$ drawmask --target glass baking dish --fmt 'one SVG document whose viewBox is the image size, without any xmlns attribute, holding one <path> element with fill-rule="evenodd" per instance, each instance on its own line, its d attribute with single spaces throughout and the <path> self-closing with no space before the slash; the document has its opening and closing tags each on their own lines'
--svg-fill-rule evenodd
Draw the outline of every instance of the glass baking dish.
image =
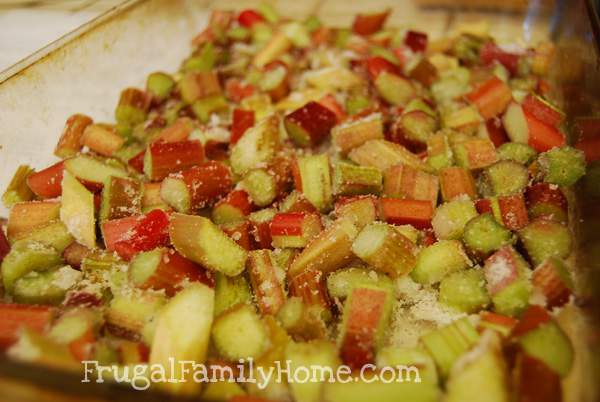
<svg viewBox="0 0 600 402">
<path fill-rule="evenodd" d="M 52 163 L 50 152 L 67 117 L 76 112 L 84 111 L 99 121 L 111 121 L 115 103 L 123 87 L 141 85 L 149 72 L 160 70 L 175 71 L 183 58 L 189 53 L 191 37 L 205 27 L 211 9 L 241 9 L 255 6 L 261 1 L 243 0 L 129 0 L 48 46 L 0 74 L 0 187 L 5 188 L 16 164 L 27 163 L 36 168 Z M 425 30 L 433 39 L 483 23 L 489 24 L 491 34 L 501 42 L 534 43 L 547 37 L 558 43 L 558 56 L 552 70 L 552 80 L 557 84 L 555 96 L 561 100 L 570 121 L 583 117 L 599 115 L 600 74 L 598 70 L 598 40 L 600 31 L 596 3 L 590 0 L 504 0 L 372 0 L 368 1 L 320 0 L 291 1 L 279 0 L 273 4 L 286 17 L 303 18 L 313 14 L 333 26 L 348 26 L 355 14 L 389 7 L 393 10 L 388 25 Z M 566 318 L 578 355 L 576 368 L 567 380 L 565 402 L 590 402 L 598 400 L 600 333 L 597 321 L 600 316 L 600 230 L 600 190 L 597 183 L 587 179 L 580 182 L 571 196 L 576 207 L 572 223 L 577 245 L 574 253 L 577 269 L 578 297 L 575 304 L 582 314 L 573 319 Z M 80 376 L 14 362 L 1 358 L 0 363 L 0 401 L 89 401 L 170 400 L 168 396 L 150 392 L 142 395 L 132 389 L 110 384 L 82 384 Z M 566 311 L 565 316 L 573 316 L 572 312 Z"/>
</svg>

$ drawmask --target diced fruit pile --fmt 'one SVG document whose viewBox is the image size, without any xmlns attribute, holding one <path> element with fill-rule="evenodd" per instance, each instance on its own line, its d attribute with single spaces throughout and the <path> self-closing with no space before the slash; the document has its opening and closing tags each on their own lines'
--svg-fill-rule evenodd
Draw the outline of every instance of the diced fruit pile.
<svg viewBox="0 0 600 402">
<path fill-rule="evenodd" d="M 434 401 L 444 392 L 447 401 L 549 401 L 560 401 L 561 379 L 570 374 L 574 348 L 555 315 L 572 301 L 571 236 L 565 190 L 584 175 L 587 161 L 582 151 L 566 145 L 564 114 L 550 101 L 545 76 L 553 51 L 550 42 L 529 49 L 503 48 L 485 34 L 464 34 L 434 42 L 425 33 L 383 27 L 389 12 L 358 15 L 350 29 L 327 28 L 315 16 L 301 22 L 284 20 L 268 5 L 254 10 L 213 12 L 208 27 L 193 39 L 194 51 L 175 74 L 151 73 L 144 89 L 126 88 L 121 94 L 112 124 L 98 123 L 81 113 L 70 117 L 53 153 L 62 160 L 40 171 L 20 166 L 2 199 L 11 212 L 0 238 L 1 271 L 5 305 L 0 303 L 0 345 L 11 357 L 76 370 L 80 359 L 94 359 L 105 365 L 163 364 L 169 374 L 169 358 L 232 366 L 240 359 L 253 358 L 257 366 L 272 367 L 275 361 L 291 360 L 294 366 L 346 364 L 355 371 L 370 363 L 378 370 L 399 364 L 418 366 L 421 384 L 358 381 L 349 383 L 272 384 L 264 390 L 248 384 L 159 384 L 170 392 L 222 400 L 251 400 L 342 401 L 391 400 Z"/>
</svg>

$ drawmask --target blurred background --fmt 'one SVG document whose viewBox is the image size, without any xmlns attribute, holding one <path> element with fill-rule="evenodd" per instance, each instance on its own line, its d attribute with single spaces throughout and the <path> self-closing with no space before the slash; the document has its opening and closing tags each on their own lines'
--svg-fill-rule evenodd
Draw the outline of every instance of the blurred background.
<svg viewBox="0 0 600 402">
<path fill-rule="evenodd" d="M 0 72 L 37 50 L 67 33 L 86 22 L 91 20 L 109 9 L 122 2 L 124 0 L 0 0 Z"/>
</svg>

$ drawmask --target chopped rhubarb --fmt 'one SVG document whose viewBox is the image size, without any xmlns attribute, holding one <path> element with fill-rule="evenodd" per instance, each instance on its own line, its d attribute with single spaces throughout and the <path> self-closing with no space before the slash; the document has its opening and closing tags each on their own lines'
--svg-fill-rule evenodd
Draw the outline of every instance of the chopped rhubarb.
<svg viewBox="0 0 600 402">
<path fill-rule="evenodd" d="M 431 221 L 433 216 L 434 210 L 432 203 L 428 200 L 418 200 L 394 198 L 382 198 L 380 201 L 380 214 L 383 220 L 391 224 L 400 225 L 409 224 L 419 229 L 425 229 L 431 227 Z"/>
<path fill-rule="evenodd" d="M 437 176 L 415 169 L 407 165 L 396 165 L 386 170 L 384 174 L 384 178 L 383 195 L 390 197 L 406 198 L 417 200 L 429 200 L 435 206 L 437 202 L 439 190 L 439 181 Z"/>
<path fill-rule="evenodd" d="M 482 311 L 479 315 L 480 319 L 479 326 L 480 330 L 491 329 L 500 332 L 503 336 L 508 337 L 511 333 L 513 329 L 517 324 L 518 320 L 512 317 L 495 313 L 488 311 Z"/>
<path fill-rule="evenodd" d="M 466 195 L 468 197 L 472 199 L 476 198 L 477 194 L 473 177 L 468 169 L 457 167 L 449 167 L 441 170 L 440 175 L 440 181 L 441 193 L 444 200 L 449 201 L 457 197 Z"/>
<path fill-rule="evenodd" d="M 91 118 L 82 114 L 76 114 L 68 118 L 64 128 L 64 129 L 54 151 L 55 155 L 61 158 L 71 157 L 81 150 L 82 145 L 80 140 L 87 126 L 89 126 L 93 122 Z"/>
<path fill-rule="evenodd" d="M 289 247 L 296 248 L 302 248 L 306 246 L 310 240 L 320 233 L 322 229 L 321 219 L 318 214 L 298 212 L 293 212 L 289 213 L 280 213 L 276 214 L 271 222 L 270 227 L 273 246 L 277 248 L 285 248 Z"/>
<path fill-rule="evenodd" d="M 269 315 L 274 315 L 280 310 L 284 303 L 286 298 L 284 290 L 284 271 L 275 263 L 271 250 L 256 250 L 249 253 L 248 258 L 248 272 L 253 289 L 257 299 L 257 303 L 262 314 Z"/>
<path fill-rule="evenodd" d="M 524 98 L 522 105 L 523 110 L 545 124 L 556 127 L 560 125 L 565 118 L 564 113 L 559 110 L 547 101 L 538 96 L 533 94 L 529 94 Z"/>
<path fill-rule="evenodd" d="M 233 145 L 242 137 L 246 130 L 253 126 L 255 122 L 255 116 L 254 111 L 237 108 L 233 112 L 230 143 Z"/>
<path fill-rule="evenodd" d="M 98 154 L 105 156 L 111 156 L 122 147 L 125 142 L 125 138 L 119 135 L 114 127 L 103 124 L 91 124 L 86 127 L 80 140 L 82 144 Z"/>
<path fill-rule="evenodd" d="M 522 193 L 503 196 L 498 197 L 498 203 L 500 215 L 503 223 L 505 227 L 511 230 L 518 230 L 526 226 L 529 222 L 528 212 L 525 203 L 524 197 Z"/>
<path fill-rule="evenodd" d="M 515 370 L 515 379 L 516 391 L 519 396 L 518 402 L 533 402 L 537 401 L 552 402 L 563 402 L 563 391 L 560 376 L 548 367 L 546 363 L 525 353 L 521 353 L 517 356 Z"/>
<path fill-rule="evenodd" d="M 217 202 L 219 198 L 226 195 L 231 188 L 232 182 L 231 173 L 229 167 L 222 163 L 217 161 L 206 161 L 181 172 L 172 174 L 164 179 L 161 186 L 161 198 L 169 205 L 179 212 L 187 213 L 196 211 Z"/>
<path fill-rule="evenodd" d="M 32 230 L 46 225 L 59 218 L 60 205 L 60 201 L 30 201 L 26 202 L 16 203 L 10 210 L 7 228 L 7 236 L 12 241 L 17 240 L 31 233 Z"/>
<path fill-rule="evenodd" d="M 337 121 L 338 123 L 342 121 L 346 118 L 346 114 L 343 108 L 337 101 L 333 95 L 328 94 L 318 100 L 318 104 L 319 103 L 327 108 L 334 113 L 337 117 Z"/>
<path fill-rule="evenodd" d="M 33 306 L 13 304 L 0 304 L 0 316 L 2 316 L 2 320 L 0 320 L 0 348 L 6 348 L 18 340 L 19 335 L 21 328 L 28 328 L 38 332 L 41 332 L 49 326 L 54 315 L 51 307 L 47 306 Z"/>
<path fill-rule="evenodd" d="M 382 12 L 367 14 L 357 14 L 353 22 L 352 27 L 354 32 L 360 35 L 370 35 L 380 30 L 381 30 L 391 12 L 390 8 Z"/>
<path fill-rule="evenodd" d="M 510 53 L 503 50 L 492 42 L 487 42 L 481 47 L 480 52 L 480 58 L 483 63 L 487 65 L 497 62 L 501 64 L 508 69 L 511 74 L 514 75 L 517 73 L 520 55 L 514 53 Z"/>
<path fill-rule="evenodd" d="M 217 202 L 212 211 L 212 218 L 215 223 L 220 224 L 237 221 L 242 219 L 252 212 L 253 206 L 252 202 L 249 197 L 247 192 L 243 190 L 233 190 L 227 194 L 224 198 Z"/>
<path fill-rule="evenodd" d="M 366 62 L 367 66 L 367 70 L 371 79 L 374 80 L 377 78 L 382 71 L 385 71 L 392 74 L 401 75 L 401 71 L 399 67 L 388 60 L 382 57 L 378 56 L 374 56 L 369 58 Z"/>
<path fill-rule="evenodd" d="M 562 261 L 555 258 L 548 258 L 533 271 L 532 278 L 532 285 L 544 295 L 546 302 L 546 306 L 549 308 L 559 307 L 568 302 L 572 292 L 571 290 L 573 285 L 570 275 Z"/>
<path fill-rule="evenodd" d="M 223 231 L 227 235 L 245 250 L 251 250 L 253 247 L 255 242 L 251 233 L 252 228 L 251 223 L 247 220 L 243 220 L 241 221 L 236 221 L 223 224 L 222 223 L 220 227 Z"/>
<path fill-rule="evenodd" d="M 509 141 L 508 137 L 503 127 L 500 119 L 496 118 L 492 118 L 485 121 L 485 126 L 488 138 L 491 140 L 495 147 L 498 147 L 505 143 Z"/>
<path fill-rule="evenodd" d="M 292 296 L 300 297 L 305 304 L 309 306 L 318 306 L 327 311 L 330 307 L 330 302 L 325 282 L 325 276 L 322 271 L 316 270 L 306 270 L 290 278 L 289 279 L 289 291 Z"/>
<path fill-rule="evenodd" d="M 566 139 L 564 134 L 554 127 L 546 124 L 536 118 L 528 112 L 524 112 L 525 117 L 529 131 L 528 144 L 539 152 L 545 152 L 555 147 L 559 147 L 565 145 Z"/>
<path fill-rule="evenodd" d="M 142 173 L 144 172 L 144 168 L 145 150 L 142 150 L 134 156 L 127 161 L 128 165 L 135 169 L 137 172 Z"/>
<path fill-rule="evenodd" d="M 292 140 L 300 146 L 306 146 L 317 145 L 323 141 L 337 121 L 337 116 L 331 110 L 317 102 L 308 102 L 308 103 L 286 116 L 284 120 L 285 126 L 288 133 Z"/>
<path fill-rule="evenodd" d="M 256 248 L 262 249 L 264 248 L 268 249 L 272 248 L 272 241 L 270 227 L 271 222 L 276 213 L 276 210 L 269 208 L 265 208 L 249 215 L 248 220 L 249 218 L 251 232 Z"/>
<path fill-rule="evenodd" d="M 509 246 L 505 246 L 488 258 L 485 262 L 484 270 L 489 293 L 493 296 L 498 293 L 516 280 L 519 275 L 518 263 L 515 257 L 515 251 Z"/>
<path fill-rule="evenodd" d="M 225 92 L 228 98 L 237 103 L 241 102 L 245 98 L 252 96 L 254 94 L 255 90 L 254 86 L 250 84 L 245 84 L 236 78 L 229 78 L 225 83 Z"/>
<path fill-rule="evenodd" d="M 494 77 L 483 83 L 472 92 L 466 95 L 467 99 L 475 105 L 478 109 L 483 118 L 487 120 L 500 114 L 504 111 L 512 99 L 512 93 L 510 88 L 503 81 L 496 77 Z"/>
<path fill-rule="evenodd" d="M 153 140 L 153 142 L 176 142 L 183 141 L 187 139 L 194 128 L 194 124 L 192 120 L 187 117 L 183 117 L 178 119 L 169 126 L 160 131 L 160 133 Z"/>
<path fill-rule="evenodd" d="M 61 186 L 64 167 L 64 162 L 62 161 L 40 171 L 33 173 L 27 177 L 27 184 L 33 193 L 42 198 L 54 198 L 60 196 L 62 192 L 62 188 Z"/>
<path fill-rule="evenodd" d="M 264 20 L 263 16 L 256 11 L 252 9 L 248 9 L 241 11 L 237 18 L 240 25 L 248 28 L 252 27 L 256 23 L 265 21 Z"/>
<path fill-rule="evenodd" d="M 154 181 L 158 181 L 163 179 L 171 173 L 178 172 L 186 169 L 198 164 L 204 160 L 204 150 L 202 145 L 199 141 L 189 140 L 170 143 L 162 142 L 151 143 L 145 153 L 144 162 L 144 172 L 149 179 Z"/>
<path fill-rule="evenodd" d="M 186 282 L 200 282 L 214 288 L 214 280 L 212 274 L 200 266 L 182 256 L 174 250 L 167 248 L 158 248 L 151 251 L 143 252 L 136 255 L 131 262 L 129 273 L 134 285 L 143 289 L 165 290 L 167 296 L 173 296 L 177 291 L 182 289 Z"/>
<path fill-rule="evenodd" d="M 411 30 L 406 33 L 404 40 L 404 44 L 409 47 L 414 53 L 423 52 L 427 49 L 428 37 L 426 33 L 422 32 L 414 31 Z"/>
</svg>

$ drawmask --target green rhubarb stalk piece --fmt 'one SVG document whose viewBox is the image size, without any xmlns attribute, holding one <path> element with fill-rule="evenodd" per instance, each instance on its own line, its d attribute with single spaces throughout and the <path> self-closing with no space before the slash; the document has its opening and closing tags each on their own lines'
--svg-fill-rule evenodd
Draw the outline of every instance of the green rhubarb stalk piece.
<svg viewBox="0 0 600 402">
<path fill-rule="evenodd" d="M 381 171 L 373 167 L 363 166 L 359 166 L 349 163 L 340 161 L 334 164 L 333 175 L 333 195 L 346 195 L 377 194 L 381 191 L 383 178 Z"/>
<path fill-rule="evenodd" d="M 516 239 L 512 232 L 497 222 L 494 218 L 491 213 L 484 213 L 470 220 L 465 226 L 463 236 L 463 240 L 466 246 L 476 253 L 486 255 L 500 248 L 505 245 L 515 243 Z"/>
<path fill-rule="evenodd" d="M 235 307 L 226 311 L 216 318 L 212 330 L 212 339 L 216 349 L 221 356 L 229 360 L 234 361 L 241 359 L 259 358 L 268 348 L 268 336 L 267 329 L 260 317 L 255 311 L 253 306 L 245 304 L 240 304 Z"/>
<path fill-rule="evenodd" d="M 456 240 L 441 240 L 421 250 L 417 257 L 415 268 L 411 272 L 411 278 L 417 282 L 423 284 L 431 285 L 436 283 L 443 279 L 448 274 L 465 269 L 469 266 L 470 262 L 460 241 Z"/>
<path fill-rule="evenodd" d="M 569 186 L 575 184 L 581 177 L 585 175 L 586 165 L 584 153 L 580 150 L 567 146 L 558 148 L 554 148 L 539 155 L 538 161 L 539 169 L 544 181 L 551 184 L 555 184 L 561 186 Z"/>
<path fill-rule="evenodd" d="M 60 212 L 60 218 L 77 242 L 91 249 L 96 248 L 95 216 L 94 195 L 89 191 L 69 172 L 65 171 L 63 174 L 61 207 Z"/>
<path fill-rule="evenodd" d="M 529 146 L 525 144 L 514 142 L 508 142 L 503 144 L 497 149 L 498 155 L 501 160 L 511 160 L 524 165 L 528 165 L 534 160 L 537 155 L 536 150 Z"/>
<path fill-rule="evenodd" d="M 480 190 L 484 196 L 489 196 L 508 195 L 521 192 L 525 189 L 529 182 L 529 173 L 526 167 L 519 163 L 509 160 L 502 160 L 486 168 L 480 178 Z"/>
<path fill-rule="evenodd" d="M 393 293 L 394 289 L 393 283 L 389 276 L 367 268 L 351 267 L 347 267 L 336 271 L 330 274 L 327 278 L 327 287 L 329 295 L 334 298 L 343 299 L 347 298 L 354 288 L 356 288 L 367 285 L 383 289 Z"/>
<path fill-rule="evenodd" d="M 397 75 L 383 71 L 377 77 L 374 82 L 376 88 L 381 97 L 391 104 L 397 106 L 405 106 L 410 100 L 416 96 L 416 92 L 410 81 Z"/>
<path fill-rule="evenodd" d="M 68 266 L 42 271 L 32 271 L 20 278 L 16 280 L 12 291 L 13 295 L 13 300 L 19 303 L 30 304 L 57 305 L 63 301 L 67 291 L 75 285 L 83 276 L 81 272 Z"/>
<path fill-rule="evenodd" d="M 33 169 L 26 165 L 20 165 L 17 169 L 10 182 L 2 197 L 2 201 L 7 208 L 11 208 L 15 203 L 32 200 L 34 196 L 33 193 L 27 184 L 27 177 L 33 173 Z"/>
<path fill-rule="evenodd" d="M 534 265 L 539 265 L 546 259 L 552 257 L 561 258 L 565 258 L 570 254 L 572 247 L 572 238 L 571 233 L 565 225 L 557 222 L 545 219 L 537 219 L 519 231 L 519 237 Z"/>
<path fill-rule="evenodd" d="M 474 313 L 486 307 L 490 302 L 490 298 L 486 289 L 483 271 L 478 269 L 472 269 L 453 273 L 441 280 L 440 287 L 440 302 L 465 313 Z"/>
<path fill-rule="evenodd" d="M 435 211 L 432 220 L 432 226 L 438 239 L 461 239 L 466 225 L 470 220 L 478 215 L 473 202 L 467 199 L 457 199 L 440 205 Z"/>
<path fill-rule="evenodd" d="M 252 294 L 248 280 L 242 275 L 229 277 L 219 272 L 217 272 L 215 276 L 215 316 L 219 315 L 225 311 L 239 304 L 248 304 L 252 303 Z"/>
<path fill-rule="evenodd" d="M 320 154 L 301 157 L 297 159 L 298 170 L 300 175 L 301 187 L 301 191 L 307 199 L 314 207 L 323 212 L 328 211 L 332 205 L 332 182 L 329 161 L 329 157 L 325 154 Z"/>
<path fill-rule="evenodd" d="M 1 269 L 4 288 L 7 292 L 11 293 L 15 282 L 20 278 L 33 271 L 37 270 L 42 271 L 56 266 L 62 264 L 62 259 L 60 254 L 55 249 L 50 246 L 35 242 L 24 240 L 20 240 L 13 244 L 10 251 L 5 257 L 2 262 Z"/>
<path fill-rule="evenodd" d="M 231 167 L 236 174 L 243 175 L 250 170 L 268 162 L 274 157 L 279 147 L 279 122 L 277 117 L 273 116 L 262 120 L 246 131 L 239 141 L 235 144 L 231 151 Z"/>
<path fill-rule="evenodd" d="M 154 72 L 149 75 L 147 79 L 146 86 L 147 91 L 154 97 L 160 101 L 164 100 L 168 98 L 175 86 L 175 82 L 169 74 L 161 72 Z"/>
</svg>

